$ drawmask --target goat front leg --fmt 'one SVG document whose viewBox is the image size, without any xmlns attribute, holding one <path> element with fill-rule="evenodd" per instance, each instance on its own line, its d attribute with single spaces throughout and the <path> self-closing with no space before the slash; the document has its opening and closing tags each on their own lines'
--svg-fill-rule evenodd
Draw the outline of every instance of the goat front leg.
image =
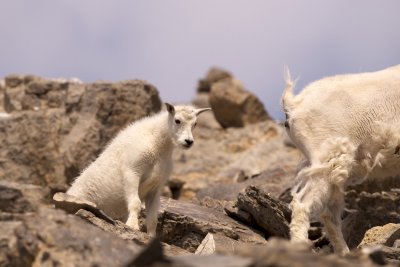
<svg viewBox="0 0 400 267">
<path fill-rule="evenodd" d="M 326 210 L 321 217 L 323 223 L 328 237 L 332 244 L 336 253 L 343 255 L 348 253 L 349 249 L 344 239 L 341 227 L 342 220 L 341 217 L 344 206 L 344 198 L 343 194 L 337 186 L 335 186 L 332 191 L 332 196 L 329 202 Z"/>
<path fill-rule="evenodd" d="M 161 188 L 158 188 L 154 190 L 150 192 L 149 192 L 145 199 L 146 217 L 146 223 L 147 231 L 151 236 L 155 236 L 156 234 L 157 225 L 158 221 L 158 211 L 160 206 L 160 202 Z"/>
<path fill-rule="evenodd" d="M 157 227 L 158 219 L 158 212 L 160 205 L 160 198 L 163 189 L 165 185 L 168 180 L 172 170 L 172 159 L 171 154 L 166 154 L 160 162 L 157 163 L 154 169 L 152 180 L 158 181 L 158 185 L 149 192 L 145 198 L 146 216 L 146 223 L 147 231 L 150 235 L 155 236 Z"/>
<path fill-rule="evenodd" d="M 128 215 L 127 219 L 126 224 L 136 230 L 139 230 L 139 226 L 138 217 L 141 207 L 141 202 L 139 196 L 139 191 L 140 177 L 132 170 L 127 168 L 123 173 L 124 177 L 125 185 L 125 191 L 128 211 Z"/>
</svg>

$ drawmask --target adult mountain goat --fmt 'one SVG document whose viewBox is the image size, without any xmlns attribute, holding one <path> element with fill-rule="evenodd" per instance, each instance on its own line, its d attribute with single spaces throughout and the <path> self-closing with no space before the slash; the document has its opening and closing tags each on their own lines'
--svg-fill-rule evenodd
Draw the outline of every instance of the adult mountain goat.
<svg viewBox="0 0 400 267">
<path fill-rule="evenodd" d="M 374 178 L 394 176 L 400 174 L 400 65 L 379 71 L 368 73 L 342 75 L 325 78 L 310 84 L 298 95 L 293 94 L 294 84 L 290 77 L 289 71 L 286 69 L 286 88 L 283 94 L 281 103 L 286 116 L 285 126 L 290 137 L 305 156 L 305 161 L 296 178 L 298 183 L 293 189 L 293 199 L 291 203 L 292 217 L 290 228 L 291 240 L 295 242 L 308 240 L 308 232 L 310 220 L 310 216 L 319 216 L 324 225 L 329 238 L 336 252 L 343 254 L 349 251 L 341 230 L 341 216 L 344 205 L 344 191 L 346 186 L 363 182 L 368 177 Z"/>
<path fill-rule="evenodd" d="M 173 106 L 166 103 L 167 111 L 159 113 L 153 116 L 144 118 L 135 122 L 120 132 L 99 157 L 86 169 L 76 179 L 67 193 L 93 202 L 106 213 L 113 218 L 122 220 L 135 229 L 139 229 L 138 214 L 141 208 L 141 202 L 144 201 L 147 215 L 146 220 L 147 231 L 154 235 L 156 230 L 160 196 L 164 185 L 168 179 L 172 169 L 172 153 L 174 147 L 190 148 L 194 142 L 192 132 L 196 124 L 197 116 L 210 108 L 196 109 L 191 106 Z"/>
</svg>

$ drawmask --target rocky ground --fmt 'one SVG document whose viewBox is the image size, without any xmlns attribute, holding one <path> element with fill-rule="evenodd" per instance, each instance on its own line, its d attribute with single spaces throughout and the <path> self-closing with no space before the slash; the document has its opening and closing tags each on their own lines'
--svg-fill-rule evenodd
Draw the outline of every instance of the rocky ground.
<svg viewBox="0 0 400 267">
<path fill-rule="evenodd" d="M 346 194 L 346 210 L 344 215 L 343 232 L 352 252 L 343 258 L 334 254 L 319 222 L 313 222 L 309 234 L 311 245 L 294 245 L 288 242 L 291 212 L 288 206 L 290 199 L 290 189 L 301 155 L 286 137 L 282 126 L 271 119 L 261 102 L 227 71 L 214 68 L 199 83 L 197 94 L 192 103 L 200 107 L 212 106 L 214 113 L 203 113 L 194 132 L 195 144 L 191 150 L 176 150 L 174 156 L 174 172 L 165 190 L 159 215 L 158 238 L 153 240 L 143 231 L 135 231 L 121 222 L 111 219 L 93 204 L 64 194 L 73 178 L 94 159 L 113 136 L 130 122 L 160 111 L 162 104 L 156 88 L 145 81 L 136 80 L 113 83 L 101 82 L 85 84 L 75 80 L 54 80 L 31 76 L 7 76 L 0 83 L 0 266 L 270 266 L 400 266 L 400 179 L 390 177 L 376 181 L 372 180 L 360 186 L 349 188 Z M 141 217 L 142 227 L 145 215 L 143 210 Z"/>
</svg>

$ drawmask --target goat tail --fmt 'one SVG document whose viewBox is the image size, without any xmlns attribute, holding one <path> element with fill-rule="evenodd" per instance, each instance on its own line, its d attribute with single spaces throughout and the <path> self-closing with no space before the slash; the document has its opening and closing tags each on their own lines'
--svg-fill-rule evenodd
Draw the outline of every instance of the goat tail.
<svg viewBox="0 0 400 267">
<path fill-rule="evenodd" d="M 285 88 L 281 98 L 281 105 L 284 111 L 287 113 L 292 109 L 295 104 L 295 97 L 293 93 L 293 90 L 297 81 L 297 79 L 293 81 L 290 74 L 289 68 L 286 64 L 284 67 L 284 72 Z"/>
</svg>

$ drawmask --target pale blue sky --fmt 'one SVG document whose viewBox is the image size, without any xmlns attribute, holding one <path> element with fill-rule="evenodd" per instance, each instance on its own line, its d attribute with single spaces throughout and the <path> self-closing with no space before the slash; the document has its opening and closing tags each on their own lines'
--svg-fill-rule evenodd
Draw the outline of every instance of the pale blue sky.
<svg viewBox="0 0 400 267">
<path fill-rule="evenodd" d="M 327 1 L 315 0 L 296 1 L 228 0 L 147 0 L 143 1 L 125 0 L 2 0 L 0 4 L 0 78 L 10 73 L 33 74 L 49 77 L 77 77 L 86 82 L 101 80 L 113 81 L 138 78 L 147 80 L 157 86 L 163 100 L 173 102 L 188 102 L 194 97 L 197 80 L 203 77 L 210 66 L 220 66 L 230 71 L 261 99 L 272 116 L 279 119 L 283 117 L 278 103 L 283 86 L 282 72 L 284 64 L 288 64 L 294 76 L 300 76 L 299 89 L 315 79 L 334 74 L 376 70 L 400 63 L 400 1 L 338 0 Z"/>
</svg>

